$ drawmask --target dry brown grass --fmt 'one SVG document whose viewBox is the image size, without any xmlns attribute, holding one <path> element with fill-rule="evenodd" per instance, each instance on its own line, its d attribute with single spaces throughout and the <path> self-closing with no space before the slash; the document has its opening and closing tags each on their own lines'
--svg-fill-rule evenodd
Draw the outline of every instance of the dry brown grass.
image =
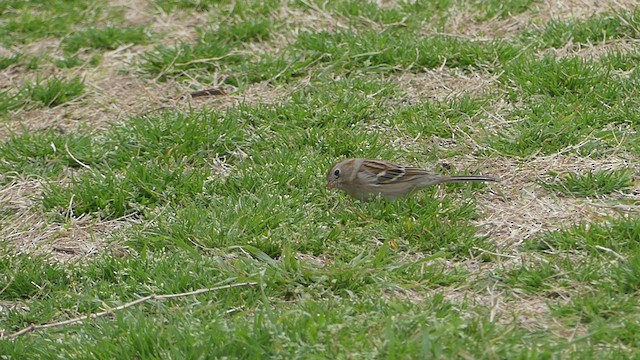
<svg viewBox="0 0 640 360">
<path fill-rule="evenodd" d="M 487 21 L 479 21 L 477 14 L 467 8 L 457 7 L 449 13 L 450 19 L 444 32 L 454 35 L 477 39 L 485 39 L 508 38 L 526 27 L 542 27 L 551 20 L 559 20 L 587 18 L 600 13 L 632 10 L 637 6 L 637 2 L 629 0 L 619 1 L 615 0 L 605 1 L 583 0 L 545 0 L 534 4 L 532 9 L 524 13 L 510 16 L 504 19 L 494 18 Z M 433 31 L 425 28 L 426 32 Z"/>
<path fill-rule="evenodd" d="M 568 227 L 581 222 L 588 222 L 600 220 L 623 213 L 640 213 L 640 207 L 630 205 L 626 207 L 611 206 L 606 202 L 612 200 L 611 196 L 606 199 L 590 198 L 581 199 L 557 195 L 544 189 L 537 181 L 547 179 L 549 172 L 566 173 L 584 173 L 596 170 L 618 170 L 630 168 L 637 172 L 639 168 L 635 159 L 619 155 L 614 155 L 596 160 L 570 155 L 557 154 L 552 156 L 532 158 L 525 161 L 518 161 L 511 159 L 492 159 L 491 172 L 502 179 L 494 194 L 480 194 L 478 204 L 485 217 L 475 223 L 482 229 L 482 234 L 491 236 L 507 253 L 515 251 L 515 247 L 543 231 L 550 231 Z M 640 200 L 638 193 L 639 188 L 637 183 L 634 188 L 625 193 L 614 194 L 613 198 L 624 198 L 630 200 Z"/>
<path fill-rule="evenodd" d="M 635 39 L 621 39 L 617 40 L 609 40 L 603 43 L 589 44 L 576 44 L 571 42 L 560 48 L 550 48 L 540 53 L 541 57 L 548 55 L 560 57 L 578 56 L 587 60 L 596 60 L 603 56 L 613 53 L 620 53 L 622 54 L 637 51 L 640 42 Z"/>
<path fill-rule="evenodd" d="M 443 67 L 435 70 L 427 70 L 419 73 L 403 72 L 398 75 L 391 78 L 390 82 L 394 84 L 406 94 L 406 98 L 402 98 L 402 103 L 410 105 L 430 100 L 435 100 L 439 101 L 450 100 L 466 95 L 475 96 L 481 96 L 496 91 L 497 79 L 497 75 L 472 71 L 466 72 Z"/>
<path fill-rule="evenodd" d="M 138 221 L 132 217 L 127 217 L 120 219 L 108 221 L 86 217 L 75 218 L 71 216 L 62 222 L 50 222 L 47 215 L 36 204 L 36 199 L 42 195 L 42 180 L 37 178 L 17 178 L 0 189 L 0 208 L 13 212 L 14 216 L 5 219 L 0 224 L 0 236 L 5 243 L 22 252 L 38 254 L 42 253 L 51 255 L 52 259 L 64 262 L 69 261 L 83 261 L 89 259 L 108 248 L 116 257 L 125 254 L 130 250 L 117 243 L 111 243 L 107 241 L 114 232 L 125 228 Z"/>
</svg>

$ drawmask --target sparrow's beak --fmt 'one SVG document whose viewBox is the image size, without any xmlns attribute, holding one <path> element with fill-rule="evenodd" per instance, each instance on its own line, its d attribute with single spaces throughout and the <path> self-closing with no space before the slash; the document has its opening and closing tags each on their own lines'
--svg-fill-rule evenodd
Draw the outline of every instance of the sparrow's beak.
<svg viewBox="0 0 640 360">
<path fill-rule="evenodd" d="M 327 184 L 327 189 L 334 189 L 336 187 L 336 183 L 333 181 L 328 181 Z"/>
</svg>

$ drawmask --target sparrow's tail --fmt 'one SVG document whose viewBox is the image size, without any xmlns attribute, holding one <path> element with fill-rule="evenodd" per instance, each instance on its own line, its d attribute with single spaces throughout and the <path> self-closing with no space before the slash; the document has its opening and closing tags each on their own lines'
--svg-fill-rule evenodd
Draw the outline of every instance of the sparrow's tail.
<svg viewBox="0 0 640 360">
<path fill-rule="evenodd" d="M 443 177 L 440 182 L 485 182 L 489 181 L 494 182 L 499 180 L 495 178 L 487 176 L 450 176 L 448 177 Z"/>
</svg>

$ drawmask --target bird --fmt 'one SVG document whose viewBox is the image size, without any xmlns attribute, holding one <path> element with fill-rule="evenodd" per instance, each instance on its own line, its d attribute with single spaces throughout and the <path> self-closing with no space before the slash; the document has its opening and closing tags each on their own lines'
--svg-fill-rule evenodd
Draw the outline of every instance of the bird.
<svg viewBox="0 0 640 360">
<path fill-rule="evenodd" d="M 447 176 L 436 174 L 420 168 L 395 164 L 384 160 L 378 160 L 358 158 L 353 158 L 341 161 L 333 165 L 326 175 L 328 189 L 340 189 L 357 199 L 367 201 L 380 196 L 389 201 L 393 201 L 408 195 L 416 191 L 432 185 L 451 182 L 490 182 L 497 181 L 495 177 L 485 176 Z"/>
</svg>

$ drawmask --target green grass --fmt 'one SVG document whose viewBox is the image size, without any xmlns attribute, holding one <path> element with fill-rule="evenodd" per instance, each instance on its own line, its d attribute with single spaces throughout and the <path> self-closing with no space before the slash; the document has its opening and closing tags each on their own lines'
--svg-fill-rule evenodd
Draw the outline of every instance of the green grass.
<svg viewBox="0 0 640 360">
<path fill-rule="evenodd" d="M 19 62 L 21 58 L 21 54 L 16 54 L 12 56 L 2 57 L 0 57 L 0 70 L 6 69 L 6 68 Z"/>
<path fill-rule="evenodd" d="M 252 18 L 252 19 L 231 24 L 223 24 L 216 30 L 200 33 L 198 41 L 195 45 L 184 43 L 174 47 L 159 46 L 145 55 L 145 62 L 141 65 L 145 71 L 156 74 L 160 74 L 162 79 L 170 75 L 178 75 L 190 71 L 196 70 L 208 72 L 219 70 L 223 66 L 231 66 L 246 61 L 250 57 L 236 53 L 245 42 L 258 42 L 268 37 L 271 31 L 271 24 L 269 20 Z"/>
<path fill-rule="evenodd" d="M 175 9 L 193 9 L 197 11 L 204 11 L 208 10 L 214 6 L 218 3 L 217 1 L 199 0 L 157 0 L 153 2 L 155 4 L 165 11 L 171 11 Z"/>
<path fill-rule="evenodd" d="M 552 20 L 547 26 L 540 30 L 524 31 L 522 35 L 527 42 L 533 40 L 535 45 L 544 48 L 561 48 L 570 42 L 574 44 L 583 44 L 598 43 L 615 39 L 637 39 L 640 34 L 638 26 L 640 25 L 640 13 L 638 9 L 628 12 L 622 12 L 606 13 L 595 15 L 586 20 Z"/>
<path fill-rule="evenodd" d="M 601 247 L 610 249 L 619 254 L 626 255 L 633 255 L 640 244 L 636 241 L 640 238 L 640 221 L 636 218 L 628 220 L 620 220 L 612 221 L 611 224 L 596 224 L 592 226 L 584 224 L 567 229 L 563 231 L 551 232 L 528 244 L 533 249 L 546 250 L 550 249 L 555 250 L 572 250 L 587 251 L 590 256 L 613 256 L 606 251 L 601 249 Z"/>
<path fill-rule="evenodd" d="M 581 154 L 597 154 L 607 148 L 619 146 L 621 138 L 627 140 L 622 144 L 634 147 L 636 136 L 626 137 L 626 126 L 637 127 L 640 114 L 637 107 L 628 106 L 637 95 L 636 85 L 639 79 L 637 72 L 617 72 L 608 61 L 599 62 L 581 59 L 577 57 L 558 58 L 548 56 L 541 59 L 520 58 L 510 63 L 500 78 L 501 83 L 506 87 L 508 96 L 512 101 L 521 101 L 525 104 L 514 109 L 507 116 L 518 120 L 515 124 L 496 131 L 485 140 L 493 148 L 504 154 L 523 157 L 530 156 L 537 153 L 550 154 L 574 145 L 583 144 L 576 150 Z"/>
<path fill-rule="evenodd" d="M 76 56 L 70 56 L 68 57 L 52 59 L 51 58 L 51 62 L 60 68 L 73 68 L 81 65 L 85 62 L 83 60 Z"/>
<path fill-rule="evenodd" d="M 64 1 L 66 0 L 41 1 L 14 0 L 0 4 L 0 13 L 4 19 L 0 26 L 0 36 L 4 45 L 15 45 L 27 43 L 47 37 L 63 37 L 72 31 L 74 25 L 88 21 L 99 22 L 110 19 L 120 19 L 121 14 L 106 11 L 103 2 L 88 2 L 81 0 Z"/>
<path fill-rule="evenodd" d="M 531 9 L 533 5 L 540 2 L 539 0 L 510 0 L 506 1 L 496 0 L 491 0 L 489 1 L 472 1 L 473 4 L 481 13 L 478 20 L 486 20 L 494 18 L 498 18 L 503 19 L 523 13 Z"/>
<path fill-rule="evenodd" d="M 309 288 L 288 277 L 296 272 L 292 269 L 282 273 L 271 269 L 261 283 L 272 285 L 279 284 L 280 294 L 307 294 L 311 296 L 293 308 L 284 302 L 267 304 L 251 314 L 224 315 L 225 310 L 232 306 L 259 304 L 275 294 L 270 290 L 263 292 L 256 288 L 234 290 L 199 296 L 199 301 L 205 301 L 214 306 L 194 307 L 178 312 L 171 310 L 172 302 L 145 305 L 146 310 L 138 309 L 129 310 L 127 315 L 118 315 L 113 319 L 96 320 L 96 326 L 79 325 L 72 339 L 84 339 L 45 344 L 35 336 L 12 345 L 4 344 L 4 353 L 15 354 L 22 352 L 33 354 L 44 354 L 56 350 L 71 356 L 83 350 L 97 357 L 136 355 L 141 356 L 191 356 L 195 355 L 246 356 L 248 350 L 252 357 L 268 356 L 288 357 L 303 353 L 309 356 L 340 356 L 346 352 L 353 355 L 370 356 L 381 354 L 404 357 L 440 355 L 456 355 L 460 346 L 466 344 L 468 351 L 486 351 L 482 338 L 474 329 L 483 328 L 487 335 L 504 331 L 503 327 L 480 320 L 464 320 L 451 304 L 438 295 L 429 298 L 417 305 L 398 299 L 384 300 L 367 296 L 357 300 L 339 297 L 315 298 L 323 293 L 321 285 Z M 98 285 L 86 289 L 91 293 L 100 293 L 101 287 L 116 279 L 103 278 L 96 270 L 101 267 L 112 271 L 115 264 L 99 261 L 88 271 L 72 270 L 68 276 L 87 284 L 94 282 Z M 213 276 L 208 281 L 223 279 L 226 274 L 216 274 L 213 260 L 201 258 L 197 274 Z M 519 330 L 506 335 L 514 342 L 544 340 L 539 336 L 531 338 Z M 493 349 L 496 353 L 529 352 L 514 344 Z M 255 261 L 241 260 L 234 267 L 238 270 L 261 265 Z M 146 260 L 126 265 L 117 265 L 119 269 L 131 267 L 144 269 Z M 118 277 L 125 284 L 135 284 L 135 275 L 129 279 Z M 152 273 L 160 273 L 167 261 L 156 262 L 160 268 Z M 192 261 L 173 257 L 173 260 Z M 149 279 L 140 278 L 145 284 Z M 524 335 L 527 339 L 516 340 Z"/>
<path fill-rule="evenodd" d="M 0 91 L 0 115 L 6 114 L 10 111 L 26 107 L 30 104 L 34 104 L 41 107 L 55 107 L 76 99 L 83 95 L 85 87 L 83 80 L 77 77 L 67 80 L 61 79 L 54 76 L 45 80 L 37 79 L 31 83 L 27 83 L 18 89 Z"/>
<path fill-rule="evenodd" d="M 84 80 L 76 77 L 66 80 L 55 76 L 51 76 L 45 80 L 39 79 L 24 84 L 21 88 L 0 91 L 0 115 L 6 114 L 10 111 L 26 107 L 34 107 L 30 105 L 41 107 L 48 107 L 52 108 L 77 99 L 84 94 L 85 87 Z"/>
<path fill-rule="evenodd" d="M 3 90 L 5 91 L 0 91 L 0 115 L 6 115 L 9 111 L 14 110 L 20 108 L 23 104 L 23 100 L 21 94 L 17 93 L 13 93 L 8 90 Z"/>
<path fill-rule="evenodd" d="M 47 81 L 38 80 L 33 84 L 28 84 L 24 87 L 28 97 L 32 100 L 40 103 L 44 106 L 53 107 L 60 105 L 75 99 L 84 93 L 84 83 L 82 79 L 76 77 L 67 81 L 54 77 L 46 80 Z"/>
<path fill-rule="evenodd" d="M 195 46 L 182 44 L 174 48 L 159 47 L 146 55 L 146 62 L 142 64 L 144 70 L 153 74 L 180 76 L 198 70 L 195 75 L 204 76 L 201 70 L 221 70 L 230 75 L 227 81 L 235 85 L 270 80 L 277 76 L 286 81 L 314 72 L 320 75 L 335 73 L 348 75 L 353 72 L 378 73 L 388 73 L 406 69 L 420 70 L 439 67 L 444 64 L 448 67 L 467 69 L 480 68 L 490 64 L 507 62 L 523 51 L 521 47 L 500 41 L 485 43 L 462 40 L 453 37 L 437 36 L 419 38 L 406 36 L 406 31 L 396 31 L 356 33 L 347 31 L 334 33 L 326 32 L 315 33 L 305 32 L 299 35 L 294 43 L 276 55 L 266 55 L 261 58 L 250 57 L 233 51 L 242 41 L 263 39 L 250 33 L 256 24 L 246 24 L 244 32 L 232 31 L 233 27 L 204 34 Z"/>
<path fill-rule="evenodd" d="M 533 253 L 537 253 L 538 261 L 520 267 L 500 274 L 505 282 L 505 289 L 522 289 L 526 291 L 546 294 L 554 318 L 570 327 L 585 326 L 588 341 L 605 343 L 616 342 L 631 347 L 637 346 L 638 340 L 633 334 L 637 327 L 637 317 L 638 303 L 635 297 L 640 285 L 640 267 L 637 252 L 640 236 L 638 218 L 628 220 L 622 219 L 613 219 L 609 224 L 579 225 L 569 229 L 545 234 L 527 246 Z M 569 297 L 568 301 L 557 302 L 552 300 L 558 296 Z"/>
<path fill-rule="evenodd" d="M 547 189 L 567 195 L 582 197 L 589 197 L 608 194 L 615 191 L 620 191 L 630 187 L 633 183 L 632 176 L 632 171 L 626 169 L 615 171 L 604 171 L 590 172 L 584 175 L 570 173 L 552 182 L 542 182 L 541 184 Z"/>
<path fill-rule="evenodd" d="M 0 164 L 3 173 L 8 177 L 10 173 L 17 174 L 34 175 L 47 177 L 54 176 L 69 167 L 81 167 L 78 163 L 69 156 L 69 152 L 77 159 L 87 164 L 93 164 L 100 156 L 99 152 L 94 152 L 90 137 L 73 135 L 65 136 L 51 129 L 46 131 L 30 133 L 13 134 L 10 139 L 4 141 L 0 147 L 0 151 L 3 160 Z"/>
<path fill-rule="evenodd" d="M 273 11 L 278 9 L 279 5 L 279 1 L 275 0 L 269 0 L 265 1 L 255 0 L 245 1 L 238 3 L 228 1 L 210 0 L 154 0 L 153 3 L 164 11 L 168 12 L 172 12 L 176 10 L 192 10 L 198 12 L 212 12 L 214 11 L 225 12 L 235 16 L 251 17 L 253 15 L 266 15 Z"/>
<path fill-rule="evenodd" d="M 64 39 L 62 45 L 63 49 L 67 52 L 74 53 L 83 48 L 87 48 L 107 50 L 112 50 L 122 45 L 131 44 L 143 44 L 147 43 L 149 39 L 149 35 L 145 33 L 144 27 L 131 27 L 127 28 L 115 27 L 106 27 L 108 28 L 96 29 L 92 28 L 74 33 Z"/>
<path fill-rule="evenodd" d="M 372 1 L 228 1 L 156 0 L 128 15 L 129 8 L 105 3 L 13 0 L 0 3 L 0 37 L 11 53 L 0 60 L 0 108 L 8 132 L 0 143 L 0 231 L 6 239 L 0 245 L 0 334 L 7 335 L 31 325 L 81 318 L 154 294 L 174 294 L 226 284 L 256 281 L 255 285 L 143 303 L 103 317 L 0 340 L 0 354 L 15 358 L 377 358 L 391 359 L 436 358 L 512 359 L 565 358 L 632 359 L 639 350 L 640 231 L 634 162 L 640 152 L 639 53 L 622 45 L 637 38 L 638 10 L 544 22 L 551 15 L 535 1 L 411 1 L 383 7 Z M 481 173 L 502 178 L 499 183 L 439 185 L 395 202 L 353 200 L 344 193 L 326 189 L 325 171 L 336 161 L 351 157 L 378 158 L 428 168 L 448 175 Z M 159 101 L 137 92 L 104 99 L 113 74 L 151 86 L 163 108 L 149 111 Z M 190 101 L 172 98 L 172 91 L 222 86 L 235 93 Z M 552 217 L 557 209 L 591 205 L 594 197 L 599 205 L 588 218 Z M 528 223 L 516 217 L 537 200 L 553 202 L 551 209 Z M 530 20 L 503 37 L 497 26 L 514 17 Z M 567 171 L 554 168 L 554 160 L 589 157 Z M 570 51 L 601 43 L 609 50 L 587 55 Z M 112 114 L 112 125 L 95 128 L 92 115 Z M 81 242 L 76 255 L 50 250 Z M 141 53 L 127 48 L 112 56 L 104 52 L 137 43 Z M 43 124 L 30 124 L 34 115 L 47 117 Z M 615 160 L 630 164 L 607 172 Z M 582 163 L 600 163 L 601 167 L 585 168 Z M 46 42 L 46 55 L 35 51 Z M 85 248 L 97 250 L 81 257 Z"/>
<path fill-rule="evenodd" d="M 337 1 L 325 4 L 325 8 L 332 10 L 332 12 L 353 20 L 354 25 L 359 25 L 358 22 L 363 18 L 386 25 L 390 24 L 401 23 L 407 13 L 397 8 L 383 9 L 375 4 L 370 2 L 361 2 L 348 0 L 346 1 Z M 321 4 L 316 4 L 321 6 Z"/>
</svg>

